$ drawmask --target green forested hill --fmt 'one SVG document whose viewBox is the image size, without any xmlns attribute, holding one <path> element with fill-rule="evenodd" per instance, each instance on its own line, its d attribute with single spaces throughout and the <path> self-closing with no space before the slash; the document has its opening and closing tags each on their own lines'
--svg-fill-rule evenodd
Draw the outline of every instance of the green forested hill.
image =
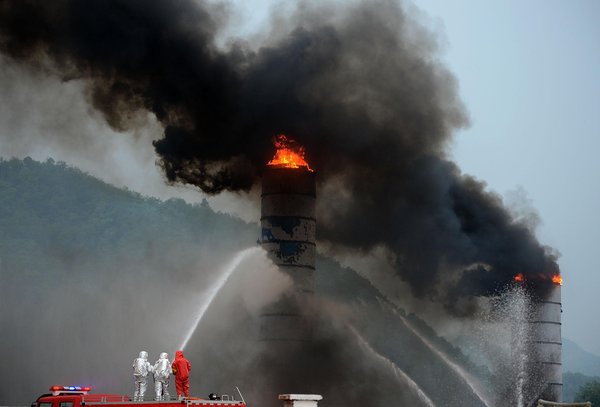
<svg viewBox="0 0 600 407">
<path fill-rule="evenodd" d="M 230 216 L 213 212 L 205 202 L 199 205 L 189 205 L 181 200 L 170 200 L 165 202 L 113 187 L 78 170 L 50 160 L 42 164 L 28 158 L 21 160 L 0 161 L 0 256 L 4 267 L 25 271 L 51 269 L 57 272 L 81 268 L 83 259 L 100 261 L 109 266 L 119 258 L 152 260 L 164 264 L 193 262 L 198 254 L 194 248 L 205 250 L 219 245 L 231 248 L 250 245 L 258 234 L 257 226 L 247 224 Z"/>
</svg>

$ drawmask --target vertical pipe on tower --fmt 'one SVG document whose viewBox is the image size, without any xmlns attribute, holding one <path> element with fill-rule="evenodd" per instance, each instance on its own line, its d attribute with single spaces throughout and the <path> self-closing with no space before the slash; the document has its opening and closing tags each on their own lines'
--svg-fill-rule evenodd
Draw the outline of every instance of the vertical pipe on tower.
<svg viewBox="0 0 600 407">
<path fill-rule="evenodd" d="M 540 397 L 545 400 L 557 402 L 562 402 L 562 396 L 563 385 L 562 376 L 562 359 L 561 314 L 562 310 L 561 297 L 561 286 L 558 284 L 554 284 L 549 293 L 544 299 L 539 301 L 535 310 L 532 322 L 533 342 L 535 350 L 534 355 L 536 368 L 541 374 L 543 382 L 543 388 Z"/>
<path fill-rule="evenodd" d="M 274 263 L 285 273 L 291 277 L 294 284 L 293 292 L 265 309 L 262 315 L 261 339 L 268 341 L 310 341 L 312 326 L 312 303 L 313 299 L 316 247 L 316 229 L 315 206 L 316 198 L 315 173 L 303 167 L 294 168 L 267 166 L 263 174 L 261 202 L 261 233 L 260 242 Z"/>
</svg>

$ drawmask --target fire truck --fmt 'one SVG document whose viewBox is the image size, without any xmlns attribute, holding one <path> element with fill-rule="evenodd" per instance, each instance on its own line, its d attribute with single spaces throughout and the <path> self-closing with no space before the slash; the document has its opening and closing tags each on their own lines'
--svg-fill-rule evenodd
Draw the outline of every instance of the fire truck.
<svg viewBox="0 0 600 407">
<path fill-rule="evenodd" d="M 166 400 L 133 400 L 129 395 L 107 394 L 89 394 L 91 387 L 85 386 L 52 386 L 49 393 L 39 396 L 35 402 L 31 403 L 31 407 L 156 407 L 247 407 L 241 393 L 236 386 L 236 390 L 241 400 L 235 400 L 233 396 L 225 395 L 219 396 L 213 393 L 209 394 L 209 399 L 195 398 L 190 398 Z M 278 399 L 283 401 L 284 407 L 318 407 L 317 402 L 322 399 L 322 395 L 306 394 L 280 394 Z"/>
<path fill-rule="evenodd" d="M 133 401 L 131 397 L 127 395 L 109 394 L 89 394 L 92 388 L 80 386 L 52 386 L 49 393 L 39 396 L 36 401 L 31 404 L 31 407 L 143 407 L 183 407 L 182 404 L 186 407 L 246 407 L 246 403 L 238 390 L 241 401 L 235 400 L 232 396 L 224 395 L 218 396 L 212 392 L 209 399 L 192 398 L 165 400 L 147 400 Z"/>
</svg>

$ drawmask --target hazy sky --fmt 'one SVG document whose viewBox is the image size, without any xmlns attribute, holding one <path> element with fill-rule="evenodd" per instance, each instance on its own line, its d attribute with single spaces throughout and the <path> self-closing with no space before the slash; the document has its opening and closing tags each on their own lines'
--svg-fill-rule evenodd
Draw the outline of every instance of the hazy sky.
<svg viewBox="0 0 600 407">
<path fill-rule="evenodd" d="M 593 0 L 528 0 L 524 1 L 438 0 L 415 0 L 414 13 L 439 36 L 442 47 L 440 57 L 458 78 L 460 94 L 470 114 L 471 126 L 456 135 L 452 153 L 462 170 L 488 183 L 490 189 L 502 195 L 508 203 L 524 211 L 534 208 L 539 215 L 538 237 L 561 253 L 560 264 L 565 280 L 563 291 L 563 335 L 574 340 L 588 350 L 600 355 L 600 319 L 594 315 L 595 296 L 600 285 L 599 262 L 596 257 L 596 246 L 600 241 L 600 218 L 596 212 L 600 206 L 600 164 L 595 157 L 599 149 L 600 115 L 600 2 Z M 125 137 L 107 128 L 98 115 L 85 105 L 81 82 L 74 81 L 66 84 L 14 66 L 0 60 L 0 156 L 31 156 L 40 160 L 50 156 L 67 161 L 109 181 L 144 193 L 165 197 L 175 193 L 165 186 L 154 162 L 150 140 L 159 136 L 158 124 L 150 117 L 139 119 L 148 123 L 131 137 Z M 276 2 L 265 0 L 235 0 L 242 14 L 230 22 L 235 32 L 251 32 L 264 23 L 269 6 Z M 104 134 L 93 139 L 115 153 L 97 158 L 91 149 L 77 147 L 77 156 L 61 148 L 52 140 L 70 132 Z M 256 218 L 256 208 L 248 214 L 248 201 L 233 200 L 228 196 L 214 199 L 213 207 L 222 210 L 244 209 L 247 216 Z M 191 199 L 200 195 L 181 188 L 178 193 Z M 30 81 L 36 81 L 35 94 L 31 94 Z M 69 102 L 53 104 L 56 97 Z"/>
</svg>

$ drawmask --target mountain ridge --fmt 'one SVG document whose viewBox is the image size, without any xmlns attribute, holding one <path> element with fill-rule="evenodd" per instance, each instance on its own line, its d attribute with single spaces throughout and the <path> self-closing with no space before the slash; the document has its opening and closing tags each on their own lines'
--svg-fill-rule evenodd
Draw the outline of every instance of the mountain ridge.
<svg viewBox="0 0 600 407">
<path fill-rule="evenodd" d="M 587 376 L 600 376 L 600 356 L 596 355 L 591 352 L 585 350 L 575 342 L 563 336 L 563 372 L 567 372 L 580 373 Z"/>
</svg>

